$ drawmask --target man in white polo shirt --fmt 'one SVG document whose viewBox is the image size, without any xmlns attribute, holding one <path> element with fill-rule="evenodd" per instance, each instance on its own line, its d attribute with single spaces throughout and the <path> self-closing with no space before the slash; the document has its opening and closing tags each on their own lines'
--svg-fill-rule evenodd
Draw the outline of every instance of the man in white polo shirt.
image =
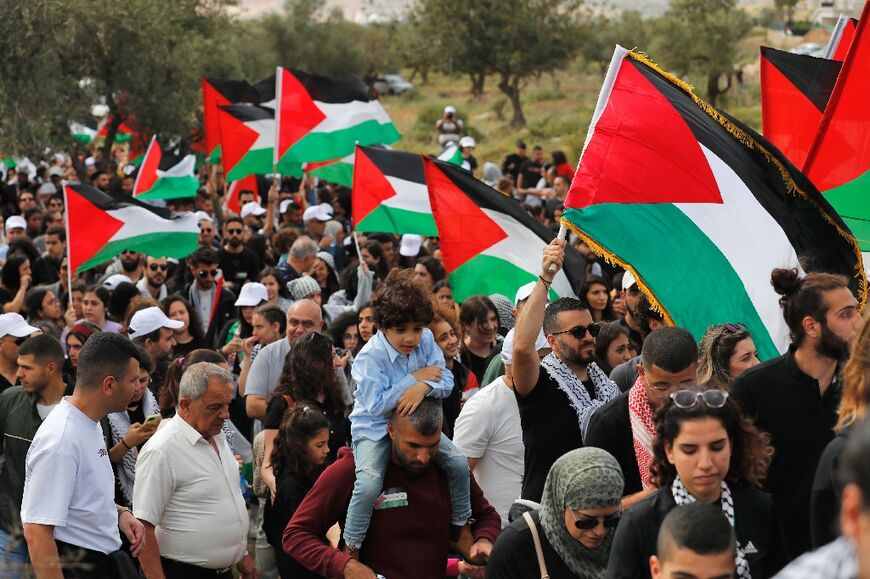
<svg viewBox="0 0 870 579">
<path fill-rule="evenodd" d="M 105 332 L 92 335 L 81 350 L 77 370 L 77 381 L 73 395 L 62 400 L 43 422 L 34 437 L 25 462 L 25 481 L 21 513 L 25 537 L 34 570 L 39 579 L 71 578 L 112 579 L 117 576 L 112 567 L 125 559 L 129 569 L 133 563 L 121 551 L 120 529 L 130 541 L 132 554 L 137 556 L 144 540 L 144 528 L 128 510 L 114 504 L 115 480 L 100 422 L 108 413 L 124 411 L 132 396 L 139 377 L 139 352 L 129 340 L 115 333 Z"/>
<path fill-rule="evenodd" d="M 231 374 L 214 364 L 198 362 L 187 369 L 179 385 L 179 402 L 176 416 L 164 422 L 142 451 L 137 462 L 133 502 L 135 514 L 145 525 L 146 545 L 140 558 L 143 570 L 149 579 L 195 579 L 199 577 L 230 579 L 234 577 L 231 568 L 235 564 L 243 579 L 256 579 L 258 574 L 255 562 L 246 549 L 249 518 L 241 492 L 238 465 L 222 432 L 223 422 L 229 418 L 229 406 L 232 396 Z"/>
</svg>

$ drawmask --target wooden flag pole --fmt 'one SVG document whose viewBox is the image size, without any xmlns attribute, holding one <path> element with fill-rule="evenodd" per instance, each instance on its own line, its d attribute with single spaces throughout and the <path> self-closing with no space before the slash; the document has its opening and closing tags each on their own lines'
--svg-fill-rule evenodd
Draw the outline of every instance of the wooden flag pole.
<svg viewBox="0 0 870 579">
<path fill-rule="evenodd" d="M 67 280 L 68 284 L 67 288 L 68 298 L 68 308 L 73 307 L 72 282 L 72 271 L 71 248 L 72 246 L 70 232 L 70 215 L 69 206 L 68 185 L 64 184 L 63 188 L 64 208 L 64 224 L 66 232 L 66 246 L 67 268 Z"/>
</svg>

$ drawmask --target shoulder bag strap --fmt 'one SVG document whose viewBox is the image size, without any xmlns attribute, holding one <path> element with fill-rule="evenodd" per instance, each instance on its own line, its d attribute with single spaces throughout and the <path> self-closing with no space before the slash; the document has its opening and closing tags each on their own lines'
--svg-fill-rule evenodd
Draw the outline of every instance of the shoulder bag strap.
<svg viewBox="0 0 870 579">
<path fill-rule="evenodd" d="M 530 513 L 528 511 L 523 513 L 523 517 L 526 521 L 531 532 L 534 544 L 539 567 L 541 575 L 541 579 L 550 579 L 544 558 L 540 539 L 536 525 Z"/>
</svg>

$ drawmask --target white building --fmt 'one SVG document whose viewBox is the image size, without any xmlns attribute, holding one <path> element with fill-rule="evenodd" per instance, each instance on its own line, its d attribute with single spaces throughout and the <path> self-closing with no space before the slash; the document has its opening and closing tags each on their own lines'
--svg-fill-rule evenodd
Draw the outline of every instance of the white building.
<svg viewBox="0 0 870 579">
<path fill-rule="evenodd" d="M 814 23 L 833 26 L 835 25 L 841 14 L 855 18 L 859 17 L 865 3 L 865 0 L 804 0 L 803 4 L 809 15 L 809 20 Z"/>
</svg>

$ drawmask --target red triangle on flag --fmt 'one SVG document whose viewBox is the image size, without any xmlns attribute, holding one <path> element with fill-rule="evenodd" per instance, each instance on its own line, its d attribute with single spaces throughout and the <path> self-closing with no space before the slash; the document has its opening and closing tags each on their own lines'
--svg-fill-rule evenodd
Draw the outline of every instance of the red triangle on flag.
<svg viewBox="0 0 870 579">
<path fill-rule="evenodd" d="M 832 57 L 833 60 L 836 60 L 841 62 L 845 60 L 852 41 L 853 40 L 857 29 L 855 20 L 850 18 L 843 29 L 837 46 Z"/>
<path fill-rule="evenodd" d="M 396 195 L 395 191 L 388 181 L 383 173 L 371 159 L 357 145 L 355 155 L 352 190 L 353 196 L 352 208 L 353 212 L 353 224 L 357 225 L 384 201 Z"/>
<path fill-rule="evenodd" d="M 229 112 L 219 109 L 218 113 L 221 136 L 221 151 L 224 174 L 229 174 L 250 149 L 260 136 L 256 131 L 251 129 Z"/>
<path fill-rule="evenodd" d="M 73 273 L 84 263 L 102 249 L 123 226 L 124 222 L 115 218 L 107 212 L 99 208 L 67 186 L 65 187 L 68 234 L 67 243 L 69 250 L 69 268 Z"/>
<path fill-rule="evenodd" d="M 594 204 L 615 203 L 722 203 L 721 195 L 714 175 L 697 139 L 683 118 L 666 97 L 641 74 L 630 59 L 625 58 L 620 67 L 610 92 L 606 107 L 595 125 L 593 136 L 584 150 L 565 205 L 579 209 Z"/>
<path fill-rule="evenodd" d="M 451 273 L 468 261 L 508 237 L 505 231 L 489 217 L 429 158 L 424 156 L 423 161 L 425 175 L 433 216 L 437 226 L 444 265 L 447 273 Z"/>
<path fill-rule="evenodd" d="M 162 158 L 162 150 L 155 135 L 151 141 L 146 152 L 145 157 L 138 170 L 138 174 L 134 184 L 133 195 L 137 196 L 150 190 L 154 185 L 158 178 L 157 172 Z"/>
<path fill-rule="evenodd" d="M 253 191 L 258 202 L 260 201 L 259 196 L 258 175 L 252 174 L 234 182 L 230 184 L 228 192 L 227 205 L 228 210 L 237 215 L 241 214 L 241 207 L 239 201 L 239 196 L 241 191 L 248 190 Z"/>
<path fill-rule="evenodd" d="M 203 97 L 203 123 L 205 136 L 206 156 L 210 156 L 214 150 L 220 143 L 219 106 L 231 104 L 229 100 L 226 98 L 217 90 L 204 78 L 201 81 Z"/>
<path fill-rule="evenodd" d="M 305 87 L 292 72 L 280 66 L 277 71 L 276 86 L 278 90 L 276 96 L 276 129 L 278 136 L 278 150 L 276 158 L 280 160 L 291 147 L 325 119 L 326 115 L 320 110 L 312 99 Z"/>
</svg>

